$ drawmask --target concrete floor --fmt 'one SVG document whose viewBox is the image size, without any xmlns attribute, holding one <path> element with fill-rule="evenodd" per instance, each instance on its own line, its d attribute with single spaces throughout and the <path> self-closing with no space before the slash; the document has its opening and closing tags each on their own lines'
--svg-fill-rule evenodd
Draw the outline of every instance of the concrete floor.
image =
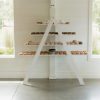
<svg viewBox="0 0 100 100">
<path fill-rule="evenodd" d="M 23 84 L 20 83 L 22 82 L 17 82 L 9 81 L 11 82 L 4 81 L 0 81 L 0 100 L 100 100 L 100 80 L 85 80 L 86 85 L 84 86 L 79 86 L 79 84 L 77 80 L 35 80 L 30 82 L 33 84 L 33 87 L 23 85 Z"/>
</svg>

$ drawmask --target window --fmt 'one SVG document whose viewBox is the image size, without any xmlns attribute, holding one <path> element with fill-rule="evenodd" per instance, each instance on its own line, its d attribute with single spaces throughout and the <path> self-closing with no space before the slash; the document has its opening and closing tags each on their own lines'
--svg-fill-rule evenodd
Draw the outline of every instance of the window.
<svg viewBox="0 0 100 100">
<path fill-rule="evenodd" d="M 91 31 L 93 32 L 91 32 L 92 34 L 92 55 L 100 55 L 100 0 L 92 0 L 92 24 L 91 22 L 92 26 L 92 27 Z"/>
<path fill-rule="evenodd" d="M 0 0 L 0 57 L 3 56 L 10 56 L 14 55 L 14 20 L 13 5 L 13 0 Z"/>
</svg>

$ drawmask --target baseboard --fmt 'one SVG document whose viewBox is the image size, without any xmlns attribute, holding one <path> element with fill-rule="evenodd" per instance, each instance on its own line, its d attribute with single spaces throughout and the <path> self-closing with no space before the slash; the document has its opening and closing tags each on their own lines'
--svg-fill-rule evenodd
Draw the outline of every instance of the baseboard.
<svg viewBox="0 0 100 100">
<path fill-rule="evenodd" d="M 72 79 L 77 78 L 75 74 L 71 72 L 56 72 L 56 79 Z M 99 79 L 100 78 L 100 74 L 91 74 L 87 73 L 89 74 L 80 74 L 81 77 L 87 79 Z"/>
<path fill-rule="evenodd" d="M 24 78 L 25 76 L 25 72 L 14 71 L 8 72 L 2 72 L 4 71 L 0 72 L 0 78 Z M 55 75 L 56 75 L 54 79 L 56 78 L 57 79 L 71 79 L 76 78 L 76 75 L 75 74 L 71 72 L 72 73 L 66 72 L 56 72 Z M 44 73 L 40 72 L 42 73 L 32 73 L 30 76 L 30 78 L 37 78 L 35 79 L 42 78 L 48 78 L 49 77 L 48 73 Z M 100 74 L 91 74 L 87 73 L 89 74 L 80 74 L 83 78 L 88 79 L 100 79 Z"/>
<path fill-rule="evenodd" d="M 24 78 L 24 76 L 25 72 L 13 71 L 3 71 L 1 72 L 0 70 L 0 78 Z"/>
<path fill-rule="evenodd" d="M 4 71 L 0 72 L 0 78 L 24 78 L 25 76 L 25 72 L 20 71 L 22 72 L 16 71 L 11 71 L 7 72 Z M 48 74 L 46 73 L 32 73 L 30 76 L 30 78 L 48 78 Z"/>
</svg>

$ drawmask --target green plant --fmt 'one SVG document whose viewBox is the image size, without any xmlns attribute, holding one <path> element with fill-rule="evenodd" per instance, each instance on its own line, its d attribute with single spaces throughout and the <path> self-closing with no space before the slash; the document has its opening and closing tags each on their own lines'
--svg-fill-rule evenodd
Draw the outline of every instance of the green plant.
<svg viewBox="0 0 100 100">
<path fill-rule="evenodd" d="M 7 54 L 10 55 L 14 53 L 14 49 L 12 48 L 8 48 L 6 51 Z"/>
<path fill-rule="evenodd" d="M 94 49 L 92 52 L 92 54 L 98 55 L 99 54 L 100 56 L 100 50 Z"/>
<path fill-rule="evenodd" d="M 5 53 L 5 50 L 1 49 L 0 50 L 0 55 Z"/>
</svg>

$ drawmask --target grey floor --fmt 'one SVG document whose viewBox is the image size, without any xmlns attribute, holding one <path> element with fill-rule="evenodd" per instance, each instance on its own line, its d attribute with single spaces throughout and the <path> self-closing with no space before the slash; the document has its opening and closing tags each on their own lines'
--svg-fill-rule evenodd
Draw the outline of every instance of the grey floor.
<svg viewBox="0 0 100 100">
<path fill-rule="evenodd" d="M 4 81 L 0 81 L 0 100 L 100 100 L 100 80 L 85 80 L 86 85 L 84 86 L 80 86 L 77 80 L 33 80 L 35 81 L 31 81 L 31 82 L 33 86 L 32 87 L 23 85 L 22 82 L 18 81 L 8 81 L 10 82 Z"/>
</svg>

